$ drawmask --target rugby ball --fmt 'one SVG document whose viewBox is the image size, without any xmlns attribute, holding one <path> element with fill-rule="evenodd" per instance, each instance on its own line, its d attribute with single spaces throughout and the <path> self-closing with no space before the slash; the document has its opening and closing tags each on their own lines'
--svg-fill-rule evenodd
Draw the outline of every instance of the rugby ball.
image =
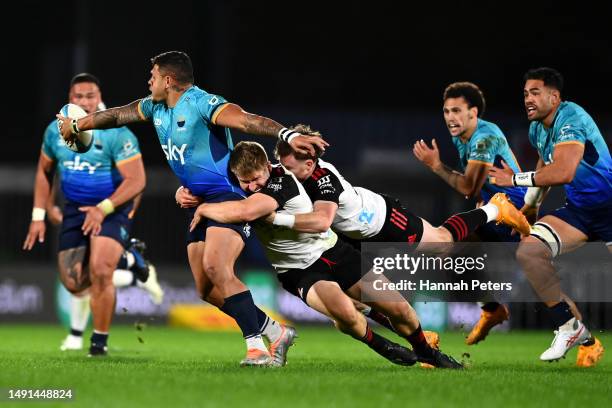
<svg viewBox="0 0 612 408">
<path fill-rule="evenodd" d="M 87 130 L 85 131 L 80 131 L 76 136 L 76 138 L 73 143 L 68 142 L 64 140 L 66 147 L 75 152 L 84 153 L 90 149 L 93 141 L 93 130 Z M 88 115 L 80 106 L 70 103 L 63 106 L 60 111 L 59 114 L 67 118 L 78 119 Z M 58 129 L 62 128 L 59 120 L 58 119 Z M 60 138 L 62 138 L 60 129 Z"/>
</svg>

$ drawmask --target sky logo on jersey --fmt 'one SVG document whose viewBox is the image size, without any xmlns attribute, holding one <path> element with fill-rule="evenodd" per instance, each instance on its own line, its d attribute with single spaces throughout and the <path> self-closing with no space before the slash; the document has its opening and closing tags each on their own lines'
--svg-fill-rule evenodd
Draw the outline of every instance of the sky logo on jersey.
<svg viewBox="0 0 612 408">
<path fill-rule="evenodd" d="M 187 144 L 184 144 L 179 147 L 177 145 L 173 144 L 171 139 L 168 139 L 166 145 L 162 145 L 162 148 L 166 157 L 167 161 L 180 161 L 181 165 L 185 165 L 184 156 L 184 152 L 186 148 Z"/>
<path fill-rule="evenodd" d="M 87 170 L 89 174 L 93 174 L 97 168 L 101 166 L 101 162 L 94 165 L 86 161 L 81 161 L 80 156 L 76 154 L 74 161 L 64 161 L 63 163 L 65 167 L 71 170 L 76 171 L 83 171 Z"/>
</svg>

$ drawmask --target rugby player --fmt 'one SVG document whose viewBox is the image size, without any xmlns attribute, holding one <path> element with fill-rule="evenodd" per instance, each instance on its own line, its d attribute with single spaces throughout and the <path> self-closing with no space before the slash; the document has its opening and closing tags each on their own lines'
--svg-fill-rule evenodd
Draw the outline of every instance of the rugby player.
<svg viewBox="0 0 612 408">
<path fill-rule="evenodd" d="M 441 161 L 436 139 L 432 139 L 431 148 L 422 140 L 415 142 L 413 149 L 414 156 L 453 188 L 467 199 L 476 198 L 478 206 L 487 201 L 497 192 L 504 192 L 517 208 L 523 208 L 526 187 L 501 187 L 490 183 L 488 179 L 488 168 L 494 164 L 500 165 L 502 159 L 517 172 L 521 171 L 518 163 L 501 129 L 495 124 L 482 119 L 486 105 L 484 95 L 478 86 L 469 82 L 455 82 L 446 87 L 443 96 L 443 112 L 446 125 L 451 135 L 452 141 L 458 152 L 460 171 L 453 170 Z M 469 346 L 485 339 L 491 329 L 509 318 L 509 310 L 507 306 L 496 302 L 479 303 L 482 310 L 480 318 L 465 340 Z M 489 223 L 477 228 L 474 235 L 480 240 L 486 242 L 519 242 L 520 235 L 512 233 L 512 229 L 506 225 Z"/>
<path fill-rule="evenodd" d="M 132 261 L 132 270 L 128 270 L 130 265 L 118 265 L 120 258 L 142 258 L 135 246 L 130 245 L 129 234 L 133 201 L 145 187 L 145 173 L 137 141 L 134 135 L 126 128 L 103 131 L 104 135 L 95 141 L 89 152 L 78 154 L 67 148 L 59 134 L 55 120 L 46 129 L 38 164 L 34 188 L 34 207 L 28 233 L 23 248 L 29 250 L 38 242 L 44 242 L 45 230 L 45 208 L 49 207 L 54 170 L 58 167 L 61 187 L 66 201 L 63 212 L 54 215 L 55 220 L 61 218 L 62 223 L 59 241 L 58 265 L 62 283 L 73 296 L 71 302 L 71 332 L 61 345 L 61 350 L 82 349 L 82 336 L 89 317 L 89 303 L 93 312 L 93 330 L 89 351 L 92 356 L 107 354 L 107 342 L 115 301 L 115 287 L 125 286 L 136 283 L 148 291 L 153 301 L 158 304 L 162 302 L 163 292 L 157 281 L 155 269 L 146 265 L 143 259 Z M 70 85 L 69 101 L 80 106 L 87 112 L 96 112 L 102 103 L 99 79 L 90 74 L 82 73 L 73 78 Z M 102 203 L 113 199 L 116 209 L 110 212 Z M 132 250 L 124 255 L 125 249 L 129 245 Z"/>
<path fill-rule="evenodd" d="M 323 149 L 328 145 L 323 139 L 306 137 L 285 128 L 271 119 L 245 112 L 240 106 L 226 101 L 223 97 L 206 92 L 194 85 L 193 67 L 189 55 L 178 51 L 170 51 L 152 58 L 151 77 L 148 82 L 151 95 L 124 106 L 92 114 L 77 120 L 58 116 L 62 124 L 62 135 L 66 141 L 73 142 L 80 130 L 113 128 L 130 123 L 151 121 L 155 127 L 162 148 L 169 164 L 184 186 L 208 202 L 219 202 L 244 199 L 244 195 L 229 175 L 227 165 L 233 144 L 230 129 L 238 130 L 249 134 L 283 138 L 298 150 L 313 151 L 313 145 Z M 187 250 L 189 261 L 199 295 L 236 320 L 247 344 L 247 354 L 240 365 L 267 365 L 273 361 L 277 366 L 285 363 L 287 349 L 294 342 L 295 329 L 277 323 L 255 306 L 250 291 L 234 274 L 234 263 L 244 246 L 244 241 L 250 233 L 250 227 L 245 223 L 230 224 L 208 220 L 189 233 Z M 265 345 L 262 334 L 270 341 L 270 351 Z M 187 209 L 191 218 L 195 209 Z"/>
<path fill-rule="evenodd" d="M 524 76 L 524 104 L 530 124 L 529 139 L 538 152 L 539 158 L 535 171 L 517 172 L 502 161 L 502 167 L 491 167 L 489 171 L 492 183 L 502 187 L 521 186 L 535 188 L 538 200 L 525 203 L 524 212 L 536 216 L 540 199 L 551 186 L 563 185 L 566 193 L 566 202 L 564 206 L 544 216 L 534 224 L 530 235 L 523 237 L 517 251 L 517 258 L 530 281 L 548 308 L 552 320 L 558 328 L 551 346 L 540 355 L 542 361 L 554 361 L 563 357 L 571 348 L 580 345 L 576 364 L 585 367 L 595 365 L 603 355 L 604 349 L 600 341 L 592 335 L 578 316 L 572 313 L 571 306 L 559 288 L 552 261 L 555 256 L 575 250 L 588 241 L 599 240 L 605 242 L 608 248 L 612 248 L 612 161 L 608 147 L 592 117 L 581 107 L 575 103 L 562 100 L 563 76 L 553 68 L 544 67 L 529 70 Z"/>
<path fill-rule="evenodd" d="M 333 319 L 340 330 L 363 342 L 380 354 L 387 357 L 388 341 L 371 330 L 364 317 L 355 307 L 351 299 L 361 299 L 361 257 L 359 252 L 350 245 L 344 242 L 330 229 L 323 232 L 300 232 L 260 220 L 254 223 L 256 234 L 266 250 L 267 258 L 278 273 L 278 278 L 284 289 L 301 299 L 309 306 Z M 271 165 L 262 146 L 254 142 L 240 142 L 230 156 L 230 169 L 236 176 L 242 189 L 251 195 L 245 200 L 220 203 L 202 203 L 196 210 L 191 227 L 195 228 L 201 220 L 212 219 L 221 222 L 251 222 L 274 212 L 288 216 L 313 211 L 313 205 L 304 188 L 293 174 L 279 164 Z M 398 294 L 393 301 L 371 302 L 372 306 L 389 317 L 397 333 L 412 345 L 418 361 L 445 368 L 462 368 L 460 364 L 450 357 L 431 347 L 426 340 L 415 312 L 409 304 Z"/>
<path fill-rule="evenodd" d="M 413 214 L 404 207 L 398 199 L 386 195 L 382 195 L 361 187 L 353 187 L 332 164 L 320 159 L 320 150 L 316 156 L 295 152 L 288 144 L 281 141 L 277 143 L 276 154 L 282 165 L 293 173 L 301 182 L 314 203 L 316 209 L 322 209 L 314 214 L 301 214 L 294 216 L 274 215 L 273 224 L 285 226 L 306 232 L 321 232 L 331 227 L 348 238 L 364 242 L 404 242 L 421 243 L 418 248 L 422 249 L 428 244 L 460 241 L 478 227 L 492 221 L 503 223 L 524 233 L 529 232 L 529 225 L 525 217 L 517 210 L 503 193 L 495 194 L 488 203 L 475 210 L 453 215 L 439 227 L 434 227 L 427 221 Z M 304 125 L 299 125 L 294 128 L 302 134 L 319 134 Z"/>
</svg>

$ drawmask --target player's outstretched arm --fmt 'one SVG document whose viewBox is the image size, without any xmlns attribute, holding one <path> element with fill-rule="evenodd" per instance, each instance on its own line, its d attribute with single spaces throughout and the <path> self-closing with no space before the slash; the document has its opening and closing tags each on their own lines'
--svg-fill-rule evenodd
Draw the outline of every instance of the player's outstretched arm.
<svg viewBox="0 0 612 408">
<path fill-rule="evenodd" d="M 44 242 L 46 228 L 44 220 L 45 216 L 45 211 L 52 189 L 52 184 L 55 166 L 55 162 L 41 151 L 37 167 L 34 189 L 34 196 L 32 218 L 25 241 L 23 245 L 23 250 L 31 250 L 37 241 L 40 243 Z"/>
<path fill-rule="evenodd" d="M 543 166 L 537 171 L 519 173 L 515 174 L 513 170 L 504 162 L 502 162 L 502 168 L 492 167 L 489 171 L 489 175 L 492 183 L 502 186 L 509 186 L 546 187 L 571 183 L 574 177 L 579 163 L 583 156 L 584 150 L 584 145 L 577 143 L 556 145 L 551 163 Z"/>
<path fill-rule="evenodd" d="M 460 173 L 449 168 L 441 161 L 437 144 L 435 139 L 432 139 L 432 145 L 431 149 L 422 139 L 414 143 L 413 152 L 416 158 L 428 167 L 455 190 L 468 198 L 478 195 L 487 178 L 488 168 L 491 164 L 473 161 L 469 161 L 464 173 Z"/>
<path fill-rule="evenodd" d="M 327 201 L 316 201 L 312 212 L 294 215 L 286 214 L 273 213 L 273 217 L 268 221 L 275 225 L 285 226 L 294 230 L 302 232 L 317 233 L 326 232 L 332 225 L 338 206 L 336 203 Z"/>
<path fill-rule="evenodd" d="M 204 217 L 221 223 L 236 223 L 253 221 L 262 217 L 266 216 L 278 208 L 278 203 L 275 199 L 268 195 L 260 193 L 256 193 L 243 200 L 229 201 L 218 203 L 203 203 L 197 208 L 190 226 L 192 232 Z"/>
<path fill-rule="evenodd" d="M 139 110 L 139 106 L 141 98 L 129 104 L 121 107 L 117 107 L 95 112 L 81 118 L 76 121 L 78 131 L 97 129 L 104 129 L 121 127 L 127 124 L 147 121 Z M 60 132 L 64 140 L 69 141 L 75 139 L 75 133 L 70 118 L 66 118 L 60 115 L 55 115 L 61 122 Z"/>
<path fill-rule="evenodd" d="M 232 103 L 228 103 L 215 119 L 214 124 L 225 127 L 238 130 L 248 134 L 278 138 L 282 138 L 286 141 L 298 152 L 316 155 L 314 146 L 318 146 L 323 152 L 329 144 L 319 137 L 307 136 L 289 130 L 277 122 L 269 118 L 247 112 L 237 105 Z"/>
</svg>

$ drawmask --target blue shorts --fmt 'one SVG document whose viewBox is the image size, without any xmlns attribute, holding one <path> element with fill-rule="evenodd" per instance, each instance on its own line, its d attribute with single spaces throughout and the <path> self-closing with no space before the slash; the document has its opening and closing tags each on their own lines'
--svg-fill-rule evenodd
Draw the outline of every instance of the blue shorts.
<svg viewBox="0 0 612 408">
<path fill-rule="evenodd" d="M 612 205 L 596 209 L 583 209 L 566 202 L 566 205 L 547 214 L 556 217 L 560 219 L 581 231 L 588 236 L 588 241 L 603 241 L 607 244 L 612 243 Z"/>
<path fill-rule="evenodd" d="M 189 227 L 197 207 L 196 207 L 186 209 L 187 221 L 187 244 L 206 240 L 206 230 L 210 227 L 218 227 L 227 228 L 236 231 L 242 238 L 246 242 L 251 235 L 251 226 L 247 223 L 237 223 L 233 224 L 227 223 L 221 223 L 208 219 L 203 219 L 197 227 L 193 231 L 189 231 Z M 242 195 L 232 192 L 225 192 L 207 198 L 205 202 L 208 203 L 216 203 L 228 201 L 235 201 L 245 199 Z"/>
<path fill-rule="evenodd" d="M 490 222 L 480 227 L 475 230 L 475 234 L 484 242 L 520 242 L 520 234 L 516 233 L 512 236 L 512 228 L 502 224 L 497 225 L 495 222 Z"/>
<path fill-rule="evenodd" d="M 77 209 L 84 205 L 71 202 L 67 202 L 63 210 L 63 220 L 59 240 L 59 251 L 85 246 L 89 246 L 89 236 L 83 235 L 81 228 L 85 219 L 85 214 Z M 98 236 L 104 236 L 109 237 L 117 241 L 125 248 L 129 242 L 129 236 L 131 225 L 131 220 L 127 217 L 134 204 L 130 203 L 120 207 L 114 212 L 106 216 L 102 224 L 102 229 Z"/>
</svg>

